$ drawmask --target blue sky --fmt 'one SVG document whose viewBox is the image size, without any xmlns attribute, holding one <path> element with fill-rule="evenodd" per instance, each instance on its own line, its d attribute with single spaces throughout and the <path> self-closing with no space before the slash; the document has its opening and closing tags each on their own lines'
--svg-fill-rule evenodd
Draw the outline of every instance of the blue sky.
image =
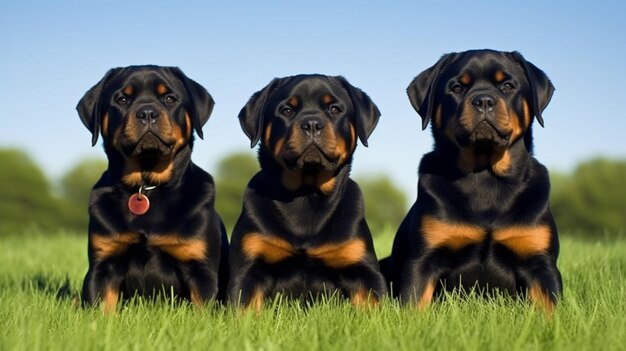
<svg viewBox="0 0 626 351">
<path fill-rule="evenodd" d="M 535 156 L 552 170 L 570 171 L 580 161 L 600 155 L 616 158 L 626 158 L 626 124 L 624 78 L 626 71 L 626 2 L 605 2 L 538 1 L 510 2 L 458 1 L 292 1 L 234 1 L 218 4 L 207 1 L 124 1 L 108 2 L 22 0 L 3 3 L 0 20 L 0 147 L 18 147 L 26 150 L 51 177 L 59 176 L 84 157 L 104 156 L 101 146 L 90 147 L 90 134 L 81 123 L 74 108 L 80 97 L 112 67 L 146 63 L 177 66 L 208 89 L 216 101 L 214 112 L 204 129 L 205 140 L 196 142 L 193 160 L 214 174 L 217 160 L 229 152 L 248 150 L 249 142 L 238 125 L 237 114 L 251 94 L 265 86 L 272 78 L 302 73 L 341 75 L 370 95 L 383 114 L 369 141 L 370 148 L 357 148 L 352 172 L 355 177 L 387 173 L 405 190 L 410 201 L 415 198 L 417 163 L 432 146 L 430 131 L 421 131 L 419 118 L 412 109 L 404 91 L 416 74 L 431 66 L 444 53 L 477 48 L 517 50 L 549 75 L 557 89 L 544 114 L 546 129 L 535 126 Z"/>
</svg>

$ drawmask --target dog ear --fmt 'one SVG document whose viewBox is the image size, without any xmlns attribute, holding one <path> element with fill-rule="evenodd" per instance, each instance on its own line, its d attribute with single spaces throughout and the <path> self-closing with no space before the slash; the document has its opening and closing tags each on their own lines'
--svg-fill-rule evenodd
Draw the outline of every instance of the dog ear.
<svg viewBox="0 0 626 351">
<path fill-rule="evenodd" d="M 454 53 L 443 55 L 436 64 L 422 72 L 416 77 L 412 81 L 407 88 L 407 93 L 410 101 L 413 107 L 422 119 L 422 127 L 423 131 L 427 127 L 432 115 L 435 92 L 439 79 L 440 75 L 443 70 L 458 54 Z"/>
<path fill-rule="evenodd" d="M 360 89 L 353 86 L 342 76 L 335 77 L 349 94 L 356 111 L 356 128 L 358 137 L 363 145 L 367 147 L 368 143 L 367 140 L 376 126 L 381 115 L 378 108 L 369 97 L 369 96 Z"/>
<path fill-rule="evenodd" d="M 114 68 L 109 70 L 99 82 L 86 92 L 77 105 L 76 108 L 81 120 L 87 129 L 91 131 L 92 135 L 92 146 L 96 145 L 100 131 L 100 126 L 102 117 L 101 112 L 101 96 L 104 90 L 104 88 L 113 77 L 123 69 L 121 68 Z"/>
<path fill-rule="evenodd" d="M 242 130 L 251 141 L 251 148 L 254 148 L 259 141 L 261 137 L 264 120 L 265 108 L 268 98 L 278 85 L 279 83 L 284 81 L 286 78 L 281 79 L 275 78 L 265 87 L 261 90 L 253 94 L 245 106 L 241 110 L 238 116 Z"/>
<path fill-rule="evenodd" d="M 542 115 L 543 110 L 546 108 L 550 101 L 554 92 L 555 88 L 545 73 L 540 69 L 530 62 L 525 60 L 523 56 L 518 52 L 512 52 L 513 58 L 520 63 L 525 73 L 530 86 L 531 94 L 531 104 L 534 115 L 539 123 L 543 128 L 544 122 Z"/>
<path fill-rule="evenodd" d="M 187 93 L 190 103 L 190 113 L 194 129 L 199 137 L 203 140 L 203 133 L 202 128 L 209 118 L 212 112 L 215 103 L 212 97 L 204 87 L 187 76 L 177 67 L 172 67 L 171 70 L 183 83 Z"/>
</svg>

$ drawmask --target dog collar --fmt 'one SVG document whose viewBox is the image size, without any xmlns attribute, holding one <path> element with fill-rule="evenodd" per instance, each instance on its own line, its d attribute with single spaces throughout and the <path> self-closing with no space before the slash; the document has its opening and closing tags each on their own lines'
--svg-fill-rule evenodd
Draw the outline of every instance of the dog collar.
<svg viewBox="0 0 626 351">
<path fill-rule="evenodd" d="M 156 186 L 149 186 L 143 185 L 139 187 L 138 192 L 131 195 L 128 201 L 128 207 L 130 211 L 133 215 L 139 216 L 145 214 L 149 210 L 150 206 L 150 202 L 147 196 L 143 192 L 156 188 Z"/>
</svg>

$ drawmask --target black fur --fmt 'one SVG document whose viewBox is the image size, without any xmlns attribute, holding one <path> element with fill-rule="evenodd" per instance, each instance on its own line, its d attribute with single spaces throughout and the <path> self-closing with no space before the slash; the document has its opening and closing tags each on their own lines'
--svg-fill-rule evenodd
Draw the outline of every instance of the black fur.
<svg viewBox="0 0 626 351">
<path fill-rule="evenodd" d="M 477 283 L 487 291 L 495 289 L 525 296 L 551 310 L 562 290 L 561 276 L 556 265 L 559 248 L 557 229 L 549 207 L 549 180 L 546 168 L 532 157 L 531 123 L 535 117 L 543 126 L 542 112 L 550 101 L 554 88 L 544 73 L 516 52 L 501 52 L 489 50 L 476 50 L 444 55 L 435 65 L 418 75 L 408 87 L 407 92 L 412 105 L 422 118 L 424 129 L 430 122 L 435 143 L 433 151 L 425 155 L 420 163 L 417 201 L 412 207 L 397 232 L 391 257 L 381 262 L 395 295 L 405 302 L 411 301 L 424 308 L 442 288 L 472 288 Z"/>
<path fill-rule="evenodd" d="M 377 301 L 387 291 L 373 248 L 371 235 L 365 220 L 363 199 L 357 184 L 349 178 L 350 166 L 358 137 L 364 145 L 379 119 L 379 111 L 367 95 L 347 82 L 344 78 L 315 75 L 300 75 L 273 80 L 262 90 L 254 94 L 239 115 L 242 128 L 251 141 L 252 148 L 260 141 L 259 156 L 261 171 L 252 178 L 245 192 L 242 213 L 233 231 L 230 255 L 229 299 L 246 307 L 261 308 L 264 298 L 280 293 L 292 297 L 315 297 L 320 294 L 337 292 L 357 304 Z"/>
<path fill-rule="evenodd" d="M 112 69 L 81 99 L 77 107 L 81 120 L 93 135 L 92 144 L 102 135 L 104 148 L 108 158 L 108 168 L 92 190 L 89 206 L 89 268 L 84 281 L 82 295 L 83 304 L 89 306 L 101 301 L 106 311 L 114 311 L 120 298 L 138 295 L 152 297 L 161 292 L 170 293 L 199 305 L 218 296 L 219 285 L 225 286 L 226 275 L 227 241 L 223 224 L 214 209 L 215 191 L 212 177 L 192 162 L 193 130 L 202 138 L 202 127 L 207 121 L 214 104 L 212 98 L 202 86 L 185 76 L 180 69 L 173 67 L 147 66 L 131 66 Z M 151 201 L 148 213 L 137 215 L 130 212 L 128 203 L 131 196 L 140 190 Z"/>
</svg>

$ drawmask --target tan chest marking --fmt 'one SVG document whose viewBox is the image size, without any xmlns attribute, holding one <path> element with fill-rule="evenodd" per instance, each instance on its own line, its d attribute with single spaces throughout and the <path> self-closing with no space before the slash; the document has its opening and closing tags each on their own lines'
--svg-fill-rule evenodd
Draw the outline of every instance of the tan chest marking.
<svg viewBox="0 0 626 351">
<path fill-rule="evenodd" d="M 322 260 L 326 266 L 333 268 L 343 268 L 360 262 L 366 257 L 366 245 L 364 241 L 360 239 L 354 239 L 345 242 L 322 245 L 318 247 L 309 249 L 305 252 L 310 256 Z"/>
<path fill-rule="evenodd" d="M 544 253 L 549 248 L 551 234 L 550 229 L 547 225 L 541 225 L 537 226 L 513 226 L 495 230 L 493 233 L 493 240 L 505 246 L 519 256 L 525 258 L 532 255 Z"/>
<path fill-rule="evenodd" d="M 102 260 L 112 256 L 122 255 L 130 245 L 136 244 L 140 242 L 139 235 L 134 233 L 120 233 L 118 234 L 103 235 L 97 234 L 92 234 L 90 237 L 90 244 L 93 250 L 94 255 L 97 260 Z"/>
<path fill-rule="evenodd" d="M 423 237 L 428 247 L 432 249 L 435 248 L 447 247 L 456 251 L 468 245 L 477 243 L 485 239 L 486 233 L 484 229 L 478 226 L 474 225 L 459 223 L 450 223 L 439 220 L 431 216 L 425 216 L 422 220 L 422 224 L 421 229 Z"/>
<path fill-rule="evenodd" d="M 298 252 L 291 243 L 281 238 L 275 236 L 256 233 L 250 233 L 245 235 L 242 241 L 242 252 L 250 259 L 260 259 L 271 264 L 279 262 L 296 255 L 302 255 L 321 260 L 327 266 L 333 268 L 343 268 L 360 262 L 365 258 L 367 250 L 365 242 L 360 239 L 349 240 L 344 242 L 327 244 L 312 248 L 307 249 L 303 252 Z"/>
<path fill-rule="evenodd" d="M 259 258 L 269 263 L 276 263 L 281 261 L 296 254 L 295 250 L 291 244 L 285 240 L 274 236 L 264 235 L 257 233 L 250 233 L 245 235 L 242 241 L 242 251 L 248 258 L 253 259 Z"/>
<path fill-rule="evenodd" d="M 434 248 L 447 247 L 456 251 L 468 245 L 479 243 L 485 239 L 487 231 L 480 227 L 475 225 L 458 223 L 447 223 L 430 216 L 425 216 L 422 221 L 422 235 L 428 247 L 432 249 Z M 492 234 L 492 240 L 504 246 L 512 251 L 518 256 L 524 258 L 537 254 L 541 254 L 547 251 L 550 244 L 550 228 L 546 225 L 540 225 L 538 226 L 512 226 L 494 230 Z"/>
<path fill-rule="evenodd" d="M 186 239 L 182 239 L 174 235 L 153 235 L 148 238 L 147 244 L 164 252 L 181 262 L 185 262 L 193 260 L 201 261 L 205 259 L 208 246 L 205 240 L 198 238 Z M 140 243 L 141 242 L 140 235 L 135 233 L 120 233 L 108 235 L 93 234 L 90 238 L 90 244 L 93 248 L 96 259 L 101 260 L 125 253 L 129 246 Z"/>
<path fill-rule="evenodd" d="M 196 261 L 201 261 L 205 260 L 208 249 L 208 245 L 205 239 L 199 238 L 180 238 L 175 235 L 155 235 L 148 238 L 148 245 L 159 249 L 181 262 Z"/>
</svg>

